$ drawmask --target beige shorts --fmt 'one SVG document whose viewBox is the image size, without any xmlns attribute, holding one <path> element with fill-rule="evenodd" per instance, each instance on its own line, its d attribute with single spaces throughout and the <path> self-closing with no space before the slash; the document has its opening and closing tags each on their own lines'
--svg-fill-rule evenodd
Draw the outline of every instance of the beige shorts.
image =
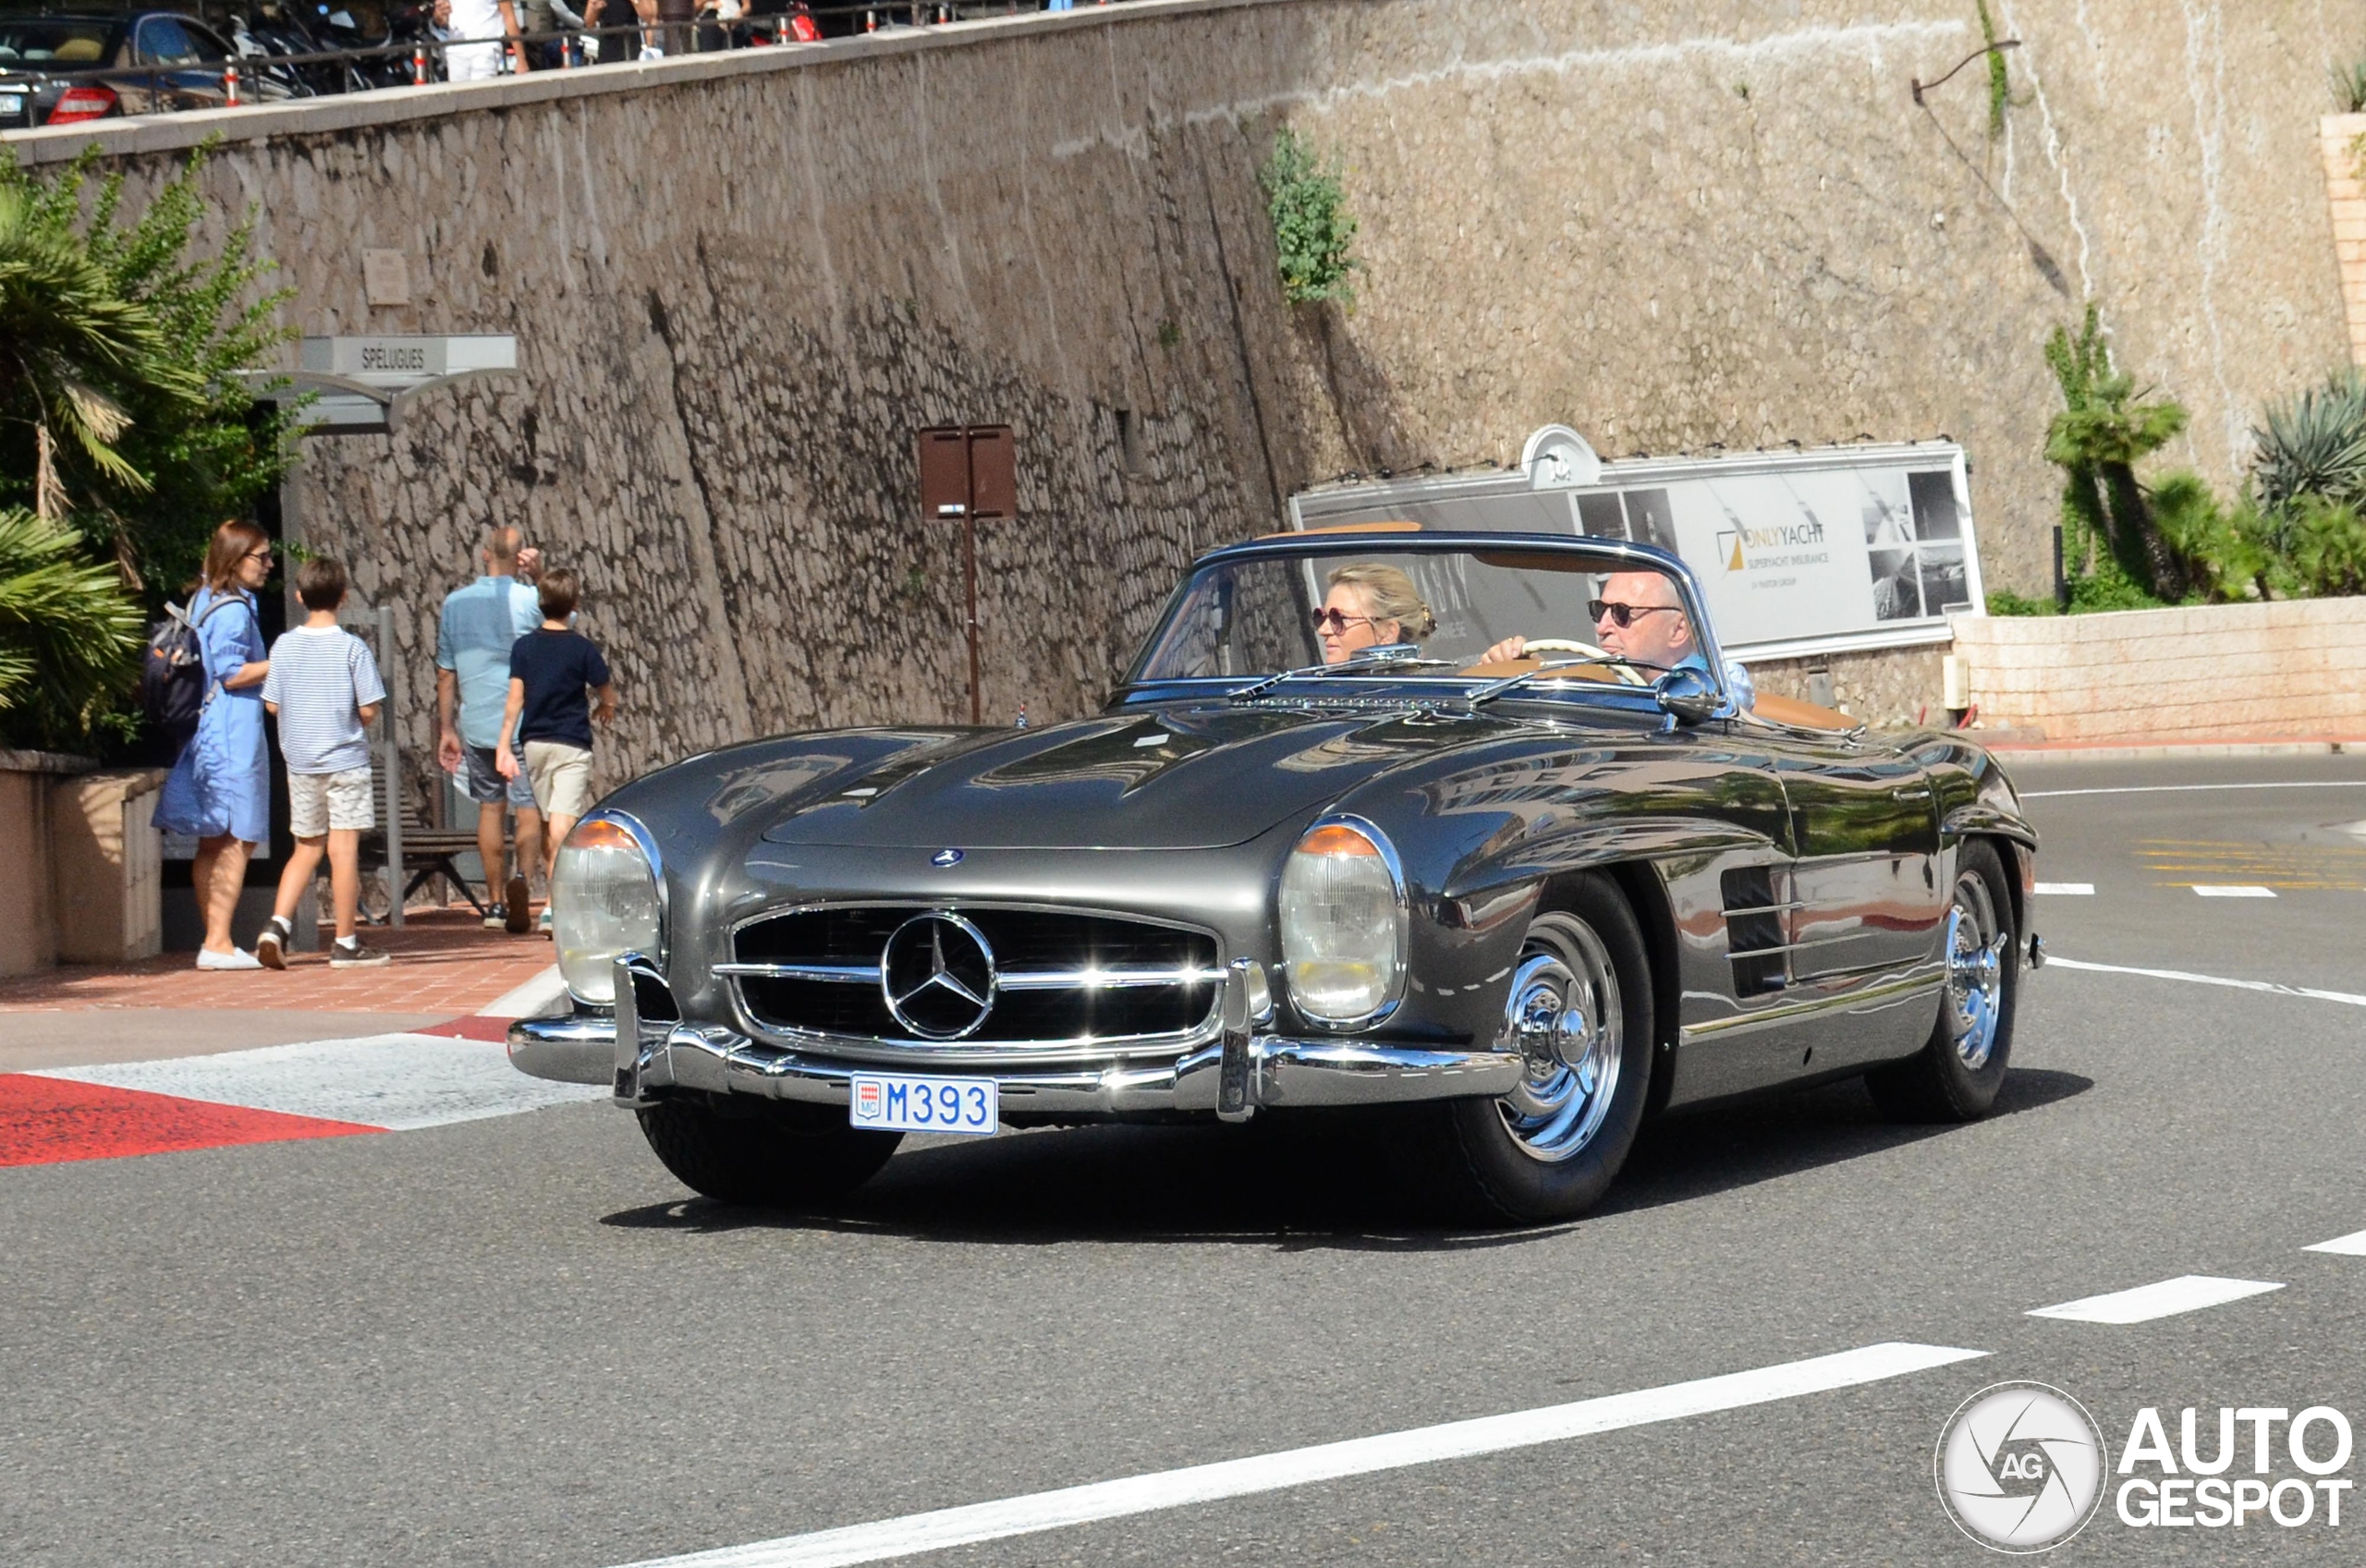
<svg viewBox="0 0 2366 1568">
<path fill-rule="evenodd" d="M 372 769 L 367 766 L 330 774 L 288 774 L 289 826 L 292 835 L 299 839 L 319 837 L 333 830 L 368 831 L 374 826 L 374 796 Z"/>
<path fill-rule="evenodd" d="M 524 749 L 524 761 L 538 809 L 545 816 L 579 819 L 588 813 L 593 803 L 591 750 L 559 741 L 527 741 Z"/>
</svg>

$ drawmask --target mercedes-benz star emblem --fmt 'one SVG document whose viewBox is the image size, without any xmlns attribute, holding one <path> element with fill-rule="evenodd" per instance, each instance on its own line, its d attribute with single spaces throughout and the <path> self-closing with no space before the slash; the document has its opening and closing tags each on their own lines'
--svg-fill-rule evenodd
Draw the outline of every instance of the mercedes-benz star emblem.
<svg viewBox="0 0 2366 1568">
<path fill-rule="evenodd" d="M 946 847 L 935 852 L 931 857 L 930 863 L 933 867 L 940 869 L 949 868 L 957 864 L 965 857 L 965 851 L 957 847 Z"/>
<path fill-rule="evenodd" d="M 887 1008 L 896 1021 L 920 1038 L 938 1041 L 968 1037 L 982 1025 L 994 1003 L 998 977 L 992 949 L 982 933 L 972 923 L 947 910 L 917 915 L 897 927 L 881 952 L 881 982 Z"/>
</svg>

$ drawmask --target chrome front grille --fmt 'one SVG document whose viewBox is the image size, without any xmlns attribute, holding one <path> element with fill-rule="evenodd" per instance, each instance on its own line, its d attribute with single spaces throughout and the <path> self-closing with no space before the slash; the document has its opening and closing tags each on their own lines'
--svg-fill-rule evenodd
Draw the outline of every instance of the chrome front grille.
<svg viewBox="0 0 2366 1568">
<path fill-rule="evenodd" d="M 1188 1041 L 1209 1030 L 1221 989 L 1218 940 L 1204 930 L 1111 915 L 1026 907 L 867 905 L 812 907 L 756 918 L 735 931 L 733 961 L 717 968 L 732 978 L 750 1021 L 762 1032 L 959 1051 L 976 1047 L 1139 1045 Z"/>
</svg>

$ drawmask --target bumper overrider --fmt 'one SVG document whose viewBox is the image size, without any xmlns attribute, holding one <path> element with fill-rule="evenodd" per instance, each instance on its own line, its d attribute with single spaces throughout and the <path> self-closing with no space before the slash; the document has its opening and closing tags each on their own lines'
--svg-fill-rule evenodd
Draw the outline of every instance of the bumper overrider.
<svg viewBox="0 0 2366 1568">
<path fill-rule="evenodd" d="M 1409 1047 L 1348 1039 L 1301 1038 L 1260 1033 L 1251 1014 L 1248 959 L 1227 969 L 1218 1037 L 1168 1060 L 1112 1062 L 1025 1070 L 934 1069 L 916 1061 L 909 1069 L 994 1077 L 1006 1112 L 1116 1116 L 1142 1112 L 1202 1112 L 1244 1121 L 1259 1107 L 1345 1107 L 1503 1095 L 1523 1077 L 1523 1059 L 1518 1051 Z M 719 1026 L 641 1017 L 640 998 L 669 994 L 653 962 L 628 953 L 616 960 L 616 1010 L 518 1020 L 506 1031 L 509 1059 L 521 1073 L 554 1081 L 607 1086 L 619 1105 L 647 1106 L 677 1090 L 736 1094 L 838 1106 L 848 1105 L 853 1074 L 898 1070 L 892 1064 L 832 1058 L 826 1051 L 779 1047 Z"/>
</svg>

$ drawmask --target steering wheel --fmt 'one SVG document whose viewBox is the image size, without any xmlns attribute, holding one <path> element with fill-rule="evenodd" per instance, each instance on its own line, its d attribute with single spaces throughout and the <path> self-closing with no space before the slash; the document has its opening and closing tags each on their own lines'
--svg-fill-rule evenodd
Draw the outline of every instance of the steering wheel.
<svg viewBox="0 0 2366 1568">
<path fill-rule="evenodd" d="M 1619 657 L 1595 645 L 1571 638 L 1544 638 L 1526 639 L 1522 656 L 1546 652 L 1575 654 L 1605 662 L 1620 680 L 1633 686 L 1648 685 L 1648 677 L 1639 669 L 1613 662 Z"/>
</svg>

